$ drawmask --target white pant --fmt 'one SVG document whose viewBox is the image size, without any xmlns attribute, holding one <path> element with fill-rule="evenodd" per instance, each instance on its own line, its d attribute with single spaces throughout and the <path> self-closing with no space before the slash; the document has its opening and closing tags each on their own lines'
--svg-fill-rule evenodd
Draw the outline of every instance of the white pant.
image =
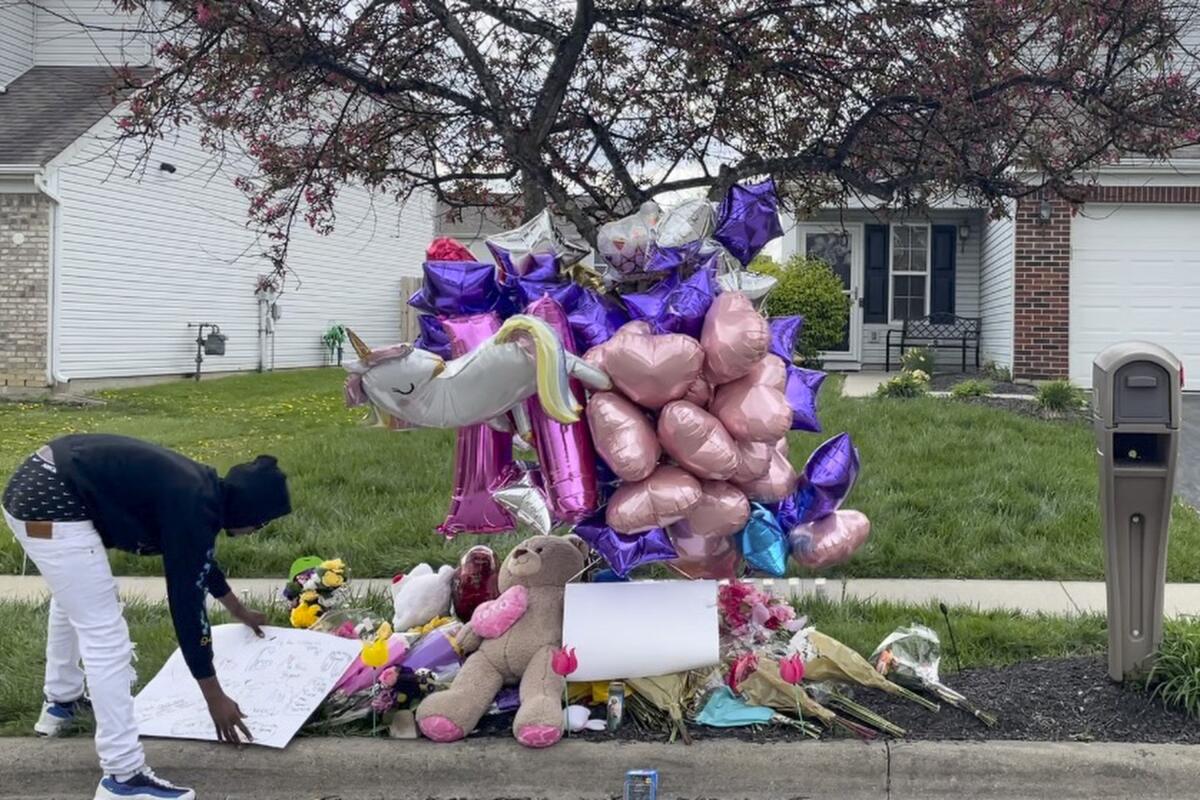
<svg viewBox="0 0 1200 800">
<path fill-rule="evenodd" d="M 4 512 L 5 520 L 51 590 L 46 656 L 45 695 L 50 702 L 70 702 L 83 696 L 85 677 L 96 719 L 95 743 L 103 773 L 126 779 L 145 767 L 144 753 L 138 737 L 131 686 L 135 674 L 132 667 L 133 647 L 104 545 L 91 521 L 53 523 L 52 539 L 32 538 L 26 534 L 25 523 Z"/>
</svg>

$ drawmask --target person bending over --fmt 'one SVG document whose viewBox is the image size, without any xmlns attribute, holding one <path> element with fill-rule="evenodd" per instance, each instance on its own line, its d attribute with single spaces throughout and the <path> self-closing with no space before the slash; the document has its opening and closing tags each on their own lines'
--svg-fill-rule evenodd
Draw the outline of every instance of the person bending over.
<svg viewBox="0 0 1200 800">
<path fill-rule="evenodd" d="M 211 468 L 157 445 L 124 436 L 80 433 L 56 439 L 27 458 L 13 474 L 0 500 L 7 524 L 48 585 L 51 593 L 45 667 L 44 704 L 34 731 L 52 737 L 69 729 L 89 702 L 84 697 L 85 679 L 96 723 L 95 743 L 103 774 L 94 796 L 99 800 L 193 800 L 194 792 L 158 778 L 146 764 L 134 715 L 132 644 L 105 549 L 162 556 L 171 616 L 183 656 L 207 702 L 219 740 L 235 743 L 251 738 L 239 706 L 223 692 L 214 670 L 206 594 L 218 599 L 234 617 L 260 634 L 266 615 L 246 607 L 231 590 L 214 558 L 215 539 L 223 527 L 231 537 L 248 534 L 291 511 L 287 482 L 274 457 L 265 455 L 231 468 L 223 479 Z"/>
</svg>

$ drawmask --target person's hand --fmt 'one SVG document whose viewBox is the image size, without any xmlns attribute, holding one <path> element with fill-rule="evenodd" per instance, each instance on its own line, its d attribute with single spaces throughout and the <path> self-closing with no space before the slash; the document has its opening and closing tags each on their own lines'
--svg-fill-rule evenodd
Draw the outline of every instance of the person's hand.
<svg viewBox="0 0 1200 800">
<path fill-rule="evenodd" d="M 264 635 L 262 628 L 267 622 L 268 618 L 264 612 L 258 610 L 249 608 L 243 605 L 239 609 L 234 615 L 237 620 L 252 629 L 256 636 L 263 639 Z"/>
<path fill-rule="evenodd" d="M 214 723 L 219 741 L 237 744 L 253 741 L 253 737 L 245 723 L 245 716 L 241 711 L 237 703 L 222 692 L 218 695 L 208 698 L 208 709 Z"/>
</svg>

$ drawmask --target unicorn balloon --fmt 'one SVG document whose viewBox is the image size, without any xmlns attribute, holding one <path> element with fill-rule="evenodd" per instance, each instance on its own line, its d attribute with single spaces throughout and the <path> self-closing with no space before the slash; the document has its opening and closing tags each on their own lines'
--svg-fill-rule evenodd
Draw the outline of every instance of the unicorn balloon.
<svg viewBox="0 0 1200 800">
<path fill-rule="evenodd" d="M 568 386 L 571 377 L 596 390 L 607 390 L 613 385 L 606 374 L 566 351 L 554 330 L 538 318 L 519 314 L 506 320 L 498 331 L 469 353 L 449 361 L 406 343 L 373 350 L 351 331 L 346 332 L 360 360 L 347 366 L 350 375 L 346 384 L 347 405 L 373 404 L 379 411 L 414 427 L 457 428 L 484 423 L 501 430 L 511 429 L 505 416 L 512 411 L 518 432 L 528 432 L 528 425 L 522 402 L 536 394 L 547 415 L 566 425 L 578 421 L 582 408 Z"/>
</svg>

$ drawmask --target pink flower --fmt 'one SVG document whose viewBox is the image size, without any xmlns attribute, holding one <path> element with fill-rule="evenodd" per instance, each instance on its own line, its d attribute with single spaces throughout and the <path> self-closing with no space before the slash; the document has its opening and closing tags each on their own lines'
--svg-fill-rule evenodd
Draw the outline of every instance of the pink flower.
<svg viewBox="0 0 1200 800">
<path fill-rule="evenodd" d="M 392 666 L 385 669 L 381 674 L 379 678 L 379 683 L 384 687 L 389 689 L 395 686 L 398 680 L 399 675 L 399 671 L 396 666 Z"/>
<path fill-rule="evenodd" d="M 553 652 L 551 664 L 552 670 L 557 674 L 564 677 L 568 676 L 577 670 L 578 666 L 578 661 L 576 657 L 574 648 L 561 647 Z"/>
<path fill-rule="evenodd" d="M 751 652 L 742 654 L 736 658 L 731 667 L 727 680 L 730 689 L 736 693 L 739 689 L 740 683 L 757 670 L 758 662 L 757 655 Z"/>
<path fill-rule="evenodd" d="M 779 663 L 780 676 L 783 681 L 794 686 L 798 684 L 803 680 L 805 673 L 805 664 L 801 655 L 797 653 L 782 659 Z"/>
<path fill-rule="evenodd" d="M 371 701 L 371 709 L 377 713 L 381 714 L 390 709 L 395 700 L 395 694 L 390 691 L 384 691 L 375 695 Z"/>
</svg>

